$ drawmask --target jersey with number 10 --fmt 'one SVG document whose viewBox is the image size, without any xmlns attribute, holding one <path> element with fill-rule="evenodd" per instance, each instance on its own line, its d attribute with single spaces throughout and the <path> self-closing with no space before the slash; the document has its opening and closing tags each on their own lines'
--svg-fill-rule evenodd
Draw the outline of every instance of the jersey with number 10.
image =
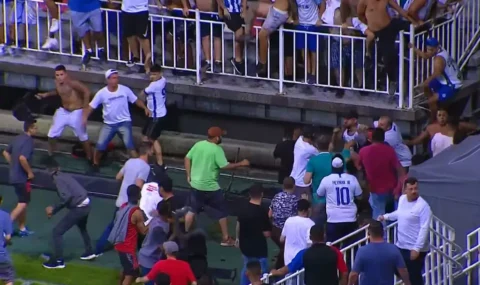
<svg viewBox="0 0 480 285">
<path fill-rule="evenodd" d="M 326 202 L 327 222 L 333 223 L 356 222 L 357 208 L 353 198 L 360 196 L 362 194 L 362 190 L 355 176 L 345 173 L 340 174 L 331 174 L 323 178 L 317 191 L 317 196 L 326 196 Z"/>
</svg>

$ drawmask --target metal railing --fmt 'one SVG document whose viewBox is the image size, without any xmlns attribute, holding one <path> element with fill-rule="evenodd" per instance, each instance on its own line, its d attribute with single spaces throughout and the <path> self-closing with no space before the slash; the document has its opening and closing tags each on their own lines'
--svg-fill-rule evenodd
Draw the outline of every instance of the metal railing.
<svg viewBox="0 0 480 285">
<path fill-rule="evenodd" d="M 454 278 L 463 274 L 463 265 L 461 262 L 464 257 L 459 246 L 455 244 L 455 230 L 434 216 L 430 225 L 430 233 L 429 238 L 430 246 L 430 250 L 425 259 L 425 269 L 424 276 L 426 285 L 453 285 Z M 347 265 L 353 265 L 356 251 L 362 246 L 366 245 L 369 242 L 368 237 L 368 224 L 354 232 L 332 243 L 332 245 L 340 245 L 353 237 L 362 237 L 351 244 L 341 249 Z M 274 283 L 276 285 L 303 285 L 304 268 Z M 392 243 L 396 242 L 397 222 L 386 226 L 386 240 Z M 395 277 L 395 284 L 402 284 L 401 280 Z M 265 277 L 263 282 L 268 282 L 270 278 Z M 475 234 L 480 235 L 480 229 Z M 476 247 L 472 250 L 478 250 L 479 246 Z M 477 261 L 478 266 L 480 266 L 478 259 Z"/>
<path fill-rule="evenodd" d="M 365 37 L 352 28 L 323 25 L 319 27 L 317 32 L 307 32 L 280 27 L 278 32 L 271 36 L 267 57 L 266 74 L 260 76 L 256 74 L 256 65 L 258 61 L 259 37 L 260 26 L 253 26 L 254 36 L 246 39 L 243 52 L 244 62 L 239 74 L 230 62 L 235 54 L 235 40 L 233 34 L 213 12 L 190 11 L 190 17 L 184 18 L 181 10 L 170 10 L 150 4 L 150 40 L 153 61 L 159 63 L 164 67 L 194 75 L 196 84 L 201 85 L 210 72 L 227 76 L 239 76 L 266 82 L 276 83 L 280 94 L 285 93 L 285 87 L 292 84 L 312 86 L 314 91 L 320 88 L 330 88 L 334 90 L 352 90 L 360 92 L 389 93 L 389 84 L 386 73 L 377 57 L 377 48 L 373 48 L 372 59 L 366 57 Z M 466 0 L 441 23 L 427 22 L 433 27 L 423 32 L 416 32 L 412 25 L 409 30 L 400 32 L 397 40 L 399 75 L 396 81 L 400 83 L 395 93 L 398 97 L 397 107 L 411 109 L 414 105 L 414 96 L 415 90 L 431 72 L 431 62 L 415 58 L 412 50 L 408 48 L 409 43 L 419 48 L 423 47 L 426 35 L 435 35 L 458 61 L 462 62 L 478 35 L 479 17 L 478 9 L 480 0 Z M 41 7 L 42 0 L 11 1 L 2 0 L 3 22 L 3 36 L 13 38 L 14 45 L 23 50 L 78 57 L 82 56 L 83 51 L 74 34 L 69 11 L 65 9 L 66 3 L 57 3 L 59 8 L 60 30 L 54 35 L 59 43 L 58 50 L 42 50 L 42 41 L 46 39 L 51 18 Z M 120 12 L 118 3 L 109 3 L 107 8 L 102 8 L 105 26 L 107 60 L 125 64 L 130 56 L 128 44 L 121 34 Z M 309 60 L 298 52 L 299 45 L 316 47 Z M 206 71 L 203 67 L 205 57 L 211 59 L 212 67 Z M 17 9 L 17 5 L 23 5 L 24 9 Z M 16 11 L 23 11 L 23 15 L 18 15 Z M 140 53 L 142 63 L 144 56 Z M 15 28 L 9 29 L 12 24 Z"/>
</svg>

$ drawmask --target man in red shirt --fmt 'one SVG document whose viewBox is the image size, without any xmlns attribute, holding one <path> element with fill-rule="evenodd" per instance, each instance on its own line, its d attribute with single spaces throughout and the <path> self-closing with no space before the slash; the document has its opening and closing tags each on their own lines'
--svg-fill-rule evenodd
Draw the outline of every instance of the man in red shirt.
<svg viewBox="0 0 480 285">
<path fill-rule="evenodd" d="M 116 215 L 113 228 L 108 240 L 113 244 L 115 249 L 118 253 L 123 270 L 122 275 L 122 285 L 132 285 L 138 274 L 139 266 L 136 252 L 139 233 L 143 235 L 147 233 L 148 229 L 145 225 L 144 215 L 138 204 L 140 197 L 141 190 L 138 186 L 133 184 L 127 188 L 127 192 L 128 202 L 121 206 Z"/>
<path fill-rule="evenodd" d="M 402 185 L 406 174 L 404 169 L 400 163 L 393 148 L 385 143 L 385 131 L 377 127 L 372 134 L 372 144 L 363 148 L 359 152 L 359 163 L 358 168 L 363 169 L 370 189 L 370 196 L 369 201 L 372 208 L 372 216 L 375 217 L 385 214 L 387 203 L 395 198 L 395 202 L 401 194 Z"/>
<path fill-rule="evenodd" d="M 161 273 L 164 273 L 170 276 L 171 285 L 197 285 L 195 277 L 190 266 L 187 262 L 177 259 L 176 256 L 179 250 L 178 245 L 172 241 L 168 241 L 163 243 L 162 247 L 167 259 L 157 262 L 146 276 L 142 277 L 136 279 L 136 283 L 146 283 L 151 280 L 155 280 L 156 276 Z"/>
</svg>

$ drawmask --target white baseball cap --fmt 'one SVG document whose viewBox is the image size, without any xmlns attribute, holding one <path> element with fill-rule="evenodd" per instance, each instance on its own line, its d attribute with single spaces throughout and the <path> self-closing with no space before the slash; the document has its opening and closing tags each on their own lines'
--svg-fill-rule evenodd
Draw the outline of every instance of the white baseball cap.
<svg viewBox="0 0 480 285">
<path fill-rule="evenodd" d="M 115 69 L 108 69 L 105 73 L 105 78 L 108 79 L 111 75 L 116 74 L 118 74 L 118 71 Z"/>
<path fill-rule="evenodd" d="M 333 159 L 332 162 L 332 167 L 337 168 L 342 168 L 343 166 L 343 162 L 341 158 L 337 157 Z"/>
</svg>

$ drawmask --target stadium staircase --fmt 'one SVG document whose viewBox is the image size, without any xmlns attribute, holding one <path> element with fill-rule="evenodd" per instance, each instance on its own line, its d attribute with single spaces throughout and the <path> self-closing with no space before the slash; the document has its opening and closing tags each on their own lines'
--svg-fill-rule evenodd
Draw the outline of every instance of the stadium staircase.
<svg viewBox="0 0 480 285">
<path fill-rule="evenodd" d="M 468 285 L 479 284 L 480 261 L 478 257 L 480 248 L 480 227 L 466 236 L 466 250 L 462 250 L 460 246 L 455 243 L 456 238 L 454 229 L 436 217 L 434 216 L 431 223 L 429 236 L 430 246 L 430 251 L 427 256 L 425 262 L 425 285 L 444 285 L 463 284 Z M 341 251 L 344 255 L 347 265 L 353 264 L 356 250 L 360 247 L 368 243 L 368 225 L 332 243 L 334 245 L 338 245 L 350 238 L 355 236 L 363 236 L 363 238 L 344 248 Z M 303 269 L 283 279 L 272 283 L 268 275 L 264 279 L 265 283 L 280 285 L 303 285 L 303 279 L 304 271 Z M 396 239 L 397 222 L 387 226 L 387 240 L 392 243 L 395 243 Z M 396 284 L 403 284 L 402 280 L 396 279 Z"/>
</svg>

